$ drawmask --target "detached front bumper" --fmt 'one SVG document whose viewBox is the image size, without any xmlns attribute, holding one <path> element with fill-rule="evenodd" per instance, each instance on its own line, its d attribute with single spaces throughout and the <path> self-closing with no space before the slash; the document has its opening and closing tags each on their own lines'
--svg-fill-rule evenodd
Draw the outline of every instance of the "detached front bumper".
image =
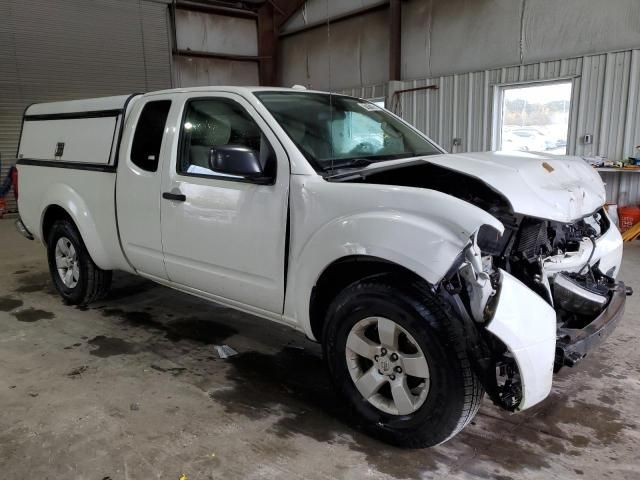
<svg viewBox="0 0 640 480">
<path fill-rule="evenodd" d="M 517 410 L 525 410 L 547 397 L 551 389 L 553 373 L 563 366 L 573 366 L 607 338 L 623 317 L 626 298 L 632 292 L 621 282 L 617 282 L 611 289 L 612 295 L 605 309 L 583 328 L 558 328 L 556 311 L 538 295 L 507 272 L 501 271 L 501 287 L 495 314 L 485 328 L 503 342 L 517 366 L 522 395 L 519 403 L 513 407 Z"/>
<path fill-rule="evenodd" d="M 518 368 L 521 386 L 521 401 L 514 407 L 518 410 L 524 410 L 543 400 L 550 393 L 553 375 L 557 325 L 555 310 L 541 297 L 509 273 L 500 269 L 500 291 L 495 313 L 486 328 L 507 347 Z"/>
<path fill-rule="evenodd" d="M 559 328 L 556 348 L 555 371 L 559 370 L 563 366 L 574 366 L 586 356 L 588 352 L 602 343 L 611 333 L 623 317 L 627 296 L 631 294 L 631 290 L 626 287 L 623 282 L 618 282 L 612 290 L 613 294 L 607 306 L 591 323 L 580 329 L 564 328 Z"/>
</svg>

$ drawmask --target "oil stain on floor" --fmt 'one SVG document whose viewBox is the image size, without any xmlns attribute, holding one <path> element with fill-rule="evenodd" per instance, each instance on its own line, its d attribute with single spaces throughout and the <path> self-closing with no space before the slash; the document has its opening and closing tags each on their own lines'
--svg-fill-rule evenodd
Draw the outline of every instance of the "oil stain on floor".
<svg viewBox="0 0 640 480">
<path fill-rule="evenodd" d="M 21 300 L 6 296 L 2 296 L 4 297 L 0 297 L 0 311 L 7 312 L 11 311 L 23 305 L 23 301 Z"/>
<path fill-rule="evenodd" d="M 20 274 L 17 278 L 18 285 L 14 290 L 15 292 L 22 293 L 29 293 L 42 292 L 51 295 L 57 295 L 57 294 L 53 286 L 49 272 L 43 272 L 26 274 Z"/>
<path fill-rule="evenodd" d="M 103 335 L 99 335 L 91 339 L 86 342 L 90 345 L 98 347 L 97 349 L 93 349 L 89 353 L 94 356 L 105 358 L 118 355 L 127 355 L 136 353 L 141 350 L 133 343 L 131 343 L 120 338 L 112 337 L 108 337 Z"/>
<path fill-rule="evenodd" d="M 56 316 L 51 312 L 47 311 L 30 307 L 26 309 L 11 313 L 18 321 L 23 322 L 32 323 L 41 320 L 54 318 Z"/>
<path fill-rule="evenodd" d="M 166 322 L 162 322 L 153 318 L 151 313 L 144 311 L 127 311 L 117 308 L 100 308 L 104 317 L 116 317 L 121 319 L 129 326 L 160 332 L 164 333 L 165 339 L 174 342 L 178 342 L 182 340 L 187 340 L 206 345 L 216 344 L 222 342 L 229 337 L 238 333 L 237 330 L 225 324 L 211 320 L 194 316 L 180 318 Z"/>
</svg>

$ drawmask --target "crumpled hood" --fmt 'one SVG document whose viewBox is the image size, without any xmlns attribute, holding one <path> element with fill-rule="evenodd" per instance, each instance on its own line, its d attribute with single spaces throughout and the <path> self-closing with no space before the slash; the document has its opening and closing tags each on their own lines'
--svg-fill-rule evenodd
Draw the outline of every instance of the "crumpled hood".
<svg viewBox="0 0 640 480">
<path fill-rule="evenodd" d="M 508 199 L 515 213 L 562 222 L 571 222 L 592 213 L 605 203 L 606 197 L 604 185 L 598 173 L 580 157 L 557 156 L 520 152 L 483 152 L 481 153 L 447 154 L 424 157 L 427 162 L 477 178 Z"/>
</svg>

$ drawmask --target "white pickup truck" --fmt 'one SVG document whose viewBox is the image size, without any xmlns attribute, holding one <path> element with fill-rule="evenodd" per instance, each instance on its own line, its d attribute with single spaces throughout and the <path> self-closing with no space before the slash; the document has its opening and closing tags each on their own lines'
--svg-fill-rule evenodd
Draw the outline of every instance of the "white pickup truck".
<svg viewBox="0 0 640 480">
<path fill-rule="evenodd" d="M 295 328 L 321 343 L 335 385 L 367 430 L 388 441 L 403 446 L 432 446 L 450 439 L 475 417 L 485 390 L 496 404 L 511 411 L 524 410 L 544 399 L 550 392 L 554 369 L 575 364 L 610 333 L 622 316 L 628 289 L 616 280 L 622 257 L 622 238 L 604 210 L 605 190 L 597 173 L 581 159 L 524 153 L 448 154 L 414 128 L 375 104 L 353 97 L 294 89 L 210 87 L 170 90 L 145 94 L 31 105 L 25 113 L 18 155 L 20 232 L 47 245 L 50 272 L 59 294 L 72 305 L 91 302 L 108 292 L 112 270 L 119 270 Z"/>
</svg>

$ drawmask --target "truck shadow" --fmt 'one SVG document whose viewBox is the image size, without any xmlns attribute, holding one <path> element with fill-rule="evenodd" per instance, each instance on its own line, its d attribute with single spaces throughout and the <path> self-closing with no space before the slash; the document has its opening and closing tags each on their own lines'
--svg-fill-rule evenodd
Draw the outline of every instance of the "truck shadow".
<svg viewBox="0 0 640 480">
<path fill-rule="evenodd" d="M 515 418 L 498 410 L 486 401 L 475 421 L 456 437 L 443 445 L 432 449 L 412 450 L 396 448 L 380 442 L 366 434 L 334 391 L 319 347 L 287 328 L 159 286 L 137 277 L 119 275 L 116 293 L 92 308 L 119 323 L 118 333 L 126 344 L 105 338 L 91 339 L 88 343 L 98 347 L 97 356 L 152 352 L 174 363 L 173 367 L 150 366 L 161 374 L 176 376 L 205 390 L 211 400 L 222 406 L 226 413 L 252 421 L 269 419 L 271 423 L 266 433 L 282 440 L 291 440 L 303 436 L 325 444 L 338 445 L 363 455 L 368 463 L 379 472 L 398 478 L 418 478 L 429 472 L 451 473 L 460 472 L 495 477 L 498 472 L 517 475 L 527 469 L 543 470 L 564 459 L 589 454 L 589 447 L 614 443 L 625 427 L 615 407 L 569 400 L 578 392 L 555 393 L 541 405 Z M 218 359 L 211 345 L 228 342 L 241 353 L 225 360 Z M 563 422 L 591 432 L 589 436 L 564 433 Z M 222 388 L 207 389 L 213 377 Z M 511 475 L 497 475 L 506 480 Z M 581 475 L 577 468 L 572 474 Z"/>
</svg>

